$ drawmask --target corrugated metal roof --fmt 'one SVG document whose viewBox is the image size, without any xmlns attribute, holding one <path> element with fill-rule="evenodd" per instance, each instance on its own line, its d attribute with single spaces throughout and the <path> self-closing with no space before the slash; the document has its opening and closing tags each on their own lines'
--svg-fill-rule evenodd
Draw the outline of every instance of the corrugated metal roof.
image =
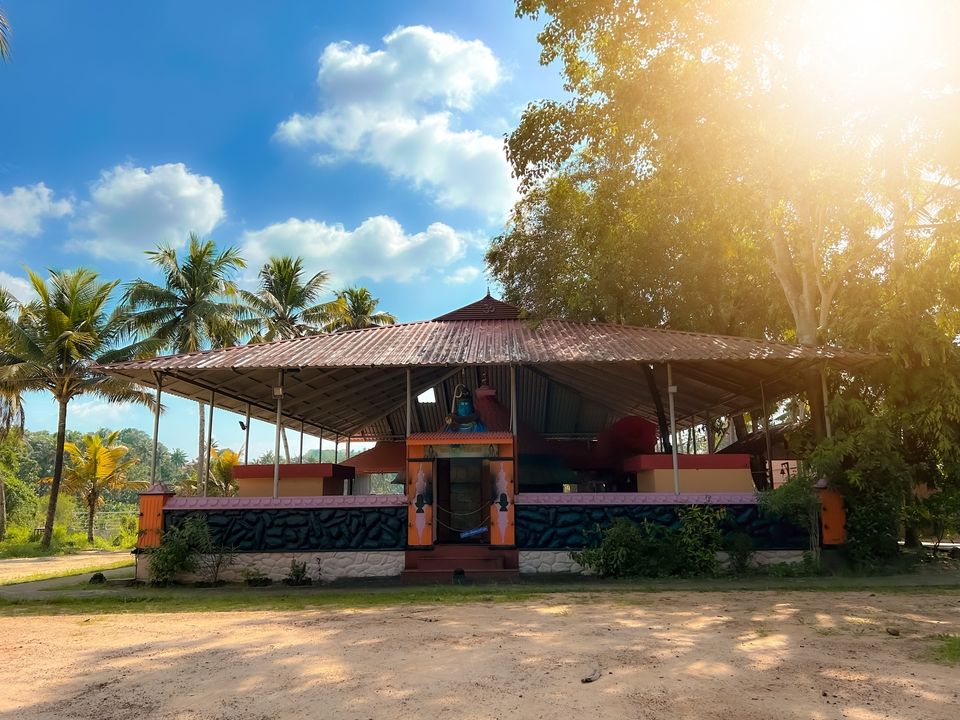
<svg viewBox="0 0 960 720">
<path fill-rule="evenodd" d="M 491 297 L 489 293 L 481 300 L 435 318 L 438 321 L 465 320 L 506 320 L 517 319 L 521 317 L 521 310 L 517 307 Z"/>
<path fill-rule="evenodd" d="M 847 370 L 875 360 L 874 356 L 827 347 L 813 348 L 753 339 L 611 324 L 550 320 L 539 322 L 497 315 L 520 314 L 516 308 L 492 299 L 494 319 L 473 319 L 489 304 L 486 298 L 439 319 L 105 365 L 103 371 L 152 386 L 162 374 L 164 392 L 206 402 L 215 391 L 217 406 L 243 413 L 249 403 L 251 416 L 273 423 L 276 404 L 271 392 L 281 369 L 285 370 L 284 421 L 288 427 L 357 438 L 390 440 L 403 438 L 406 428 L 406 373 L 409 369 L 414 395 L 434 387 L 436 404 L 413 403 L 410 425 L 415 432 L 437 431 L 450 405 L 454 384 L 461 382 L 474 390 L 485 376 L 506 405 L 509 401 L 509 366 L 517 366 L 518 419 L 546 437 L 591 437 L 622 415 L 634 414 L 656 420 L 656 405 L 644 376 L 643 365 L 652 365 L 661 400 L 666 403 L 666 362 L 672 365 L 679 428 L 707 415 L 716 416 L 760 407 L 762 382 L 768 402 L 802 389 L 801 370 L 828 361 Z"/>
<path fill-rule="evenodd" d="M 640 362 L 650 363 L 728 360 L 869 360 L 867 355 L 826 347 L 807 347 L 747 338 L 703 334 L 633 326 L 551 320 L 534 323 L 518 320 L 434 320 L 270 342 L 107 365 L 103 369 L 169 370 L 203 368 L 292 368 L 383 367 L 573 363 Z"/>
</svg>

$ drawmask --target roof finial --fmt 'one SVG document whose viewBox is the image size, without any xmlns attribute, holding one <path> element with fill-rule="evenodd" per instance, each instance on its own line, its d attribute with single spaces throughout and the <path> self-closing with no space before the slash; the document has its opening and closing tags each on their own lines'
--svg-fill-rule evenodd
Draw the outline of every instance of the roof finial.
<svg viewBox="0 0 960 720">
<path fill-rule="evenodd" d="M 486 298 L 491 298 L 490 287 L 491 286 L 487 285 L 486 290 Z"/>
</svg>

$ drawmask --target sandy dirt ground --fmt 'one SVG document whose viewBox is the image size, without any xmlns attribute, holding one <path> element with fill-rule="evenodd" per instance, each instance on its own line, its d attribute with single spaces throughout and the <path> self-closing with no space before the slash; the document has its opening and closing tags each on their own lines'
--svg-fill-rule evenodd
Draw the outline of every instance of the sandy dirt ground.
<svg viewBox="0 0 960 720">
<path fill-rule="evenodd" d="M 133 559 L 129 551 L 106 551 L 92 550 L 69 555 L 44 557 L 0 559 L 0 583 L 10 582 L 40 574 L 52 574 L 100 566 L 105 567 L 127 560 L 132 564 Z"/>
<path fill-rule="evenodd" d="M 495 718 L 602 718 L 755 720 L 916 718 L 925 720 L 960 719 L 960 669 L 933 664 L 929 658 L 935 634 L 960 632 L 960 599 L 955 595 L 872 595 L 868 593 L 726 593 L 549 596 L 525 602 L 282 612 L 16 616 L 0 617 L 0 718 L 58 720 L 343 718 L 347 719 L 430 718 L 465 720 Z"/>
</svg>

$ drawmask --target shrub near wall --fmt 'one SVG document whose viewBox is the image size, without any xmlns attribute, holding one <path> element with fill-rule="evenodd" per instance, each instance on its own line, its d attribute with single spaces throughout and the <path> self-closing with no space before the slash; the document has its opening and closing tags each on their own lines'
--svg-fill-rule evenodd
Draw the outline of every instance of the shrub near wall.
<svg viewBox="0 0 960 720">
<path fill-rule="evenodd" d="M 722 507 L 691 506 L 679 510 L 679 527 L 675 528 L 653 523 L 648 520 L 638 524 L 625 517 L 619 517 L 607 528 L 596 528 L 594 535 L 596 546 L 570 554 L 575 561 L 602 577 L 716 576 L 719 572 L 717 554 L 723 543 L 721 524 L 728 512 Z"/>
</svg>

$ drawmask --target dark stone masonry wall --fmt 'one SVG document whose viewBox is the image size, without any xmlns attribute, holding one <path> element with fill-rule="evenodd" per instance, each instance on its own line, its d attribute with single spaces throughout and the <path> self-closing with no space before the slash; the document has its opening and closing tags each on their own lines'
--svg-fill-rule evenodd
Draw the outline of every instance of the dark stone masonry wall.
<svg viewBox="0 0 960 720">
<path fill-rule="evenodd" d="M 205 516 L 215 542 L 242 552 L 283 552 L 329 550 L 388 550 L 404 549 L 406 542 L 406 507 L 384 507 L 378 508 L 263 509 L 185 510 L 165 511 L 165 523 L 167 527 L 179 525 L 188 516 L 197 514 Z"/>
<path fill-rule="evenodd" d="M 602 528 L 608 527 L 616 517 L 627 517 L 639 524 L 645 520 L 675 528 L 679 526 L 678 510 L 683 506 L 663 505 L 560 506 L 537 505 L 517 505 L 516 510 L 516 528 L 517 546 L 522 549 L 581 549 L 588 541 L 587 535 L 598 526 Z M 784 519 L 763 514 L 756 505 L 732 505 L 726 506 L 727 514 L 721 525 L 724 533 L 745 532 L 753 538 L 757 550 L 799 550 L 808 548 L 807 531 Z"/>
</svg>

